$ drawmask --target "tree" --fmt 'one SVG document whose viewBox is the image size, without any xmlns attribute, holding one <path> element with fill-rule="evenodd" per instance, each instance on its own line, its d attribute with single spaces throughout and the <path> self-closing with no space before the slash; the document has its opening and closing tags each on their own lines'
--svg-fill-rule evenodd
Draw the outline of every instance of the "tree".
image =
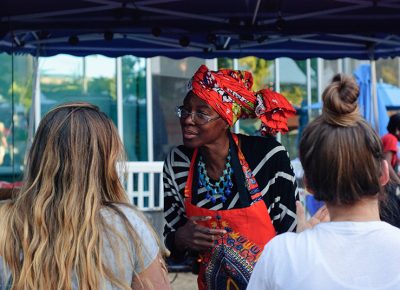
<svg viewBox="0 0 400 290">
<path fill-rule="evenodd" d="M 268 83 L 268 79 L 271 75 L 271 68 L 273 64 L 273 61 L 268 61 L 264 59 L 250 56 L 252 57 L 247 57 L 239 59 L 239 65 L 241 69 L 251 71 L 253 75 L 253 90 L 256 91 L 268 87 L 270 87 L 271 83 Z"/>
<path fill-rule="evenodd" d="M 95 78 L 93 78 L 89 80 L 88 85 L 88 92 L 90 96 L 111 96 L 112 100 L 116 100 L 116 87 L 115 78 L 99 77 Z"/>
</svg>

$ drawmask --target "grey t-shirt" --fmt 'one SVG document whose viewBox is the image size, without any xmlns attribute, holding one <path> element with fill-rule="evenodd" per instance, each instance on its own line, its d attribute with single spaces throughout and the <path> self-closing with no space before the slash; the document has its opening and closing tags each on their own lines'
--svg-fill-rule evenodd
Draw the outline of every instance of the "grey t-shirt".
<svg viewBox="0 0 400 290">
<path fill-rule="evenodd" d="M 120 245 L 115 246 L 116 249 L 121 249 L 120 258 L 122 265 L 123 272 L 121 274 L 118 270 L 119 268 L 116 261 L 116 258 L 111 250 L 110 243 L 115 243 L 117 240 L 112 237 L 106 237 L 104 240 L 104 260 L 108 267 L 114 271 L 119 277 L 119 279 L 123 279 L 126 283 L 131 284 L 134 273 L 140 273 L 145 269 L 156 259 L 159 249 L 157 243 L 149 229 L 143 220 L 137 214 L 134 210 L 126 206 L 117 205 L 118 207 L 128 219 L 130 223 L 137 233 L 140 238 L 139 242 L 141 246 L 143 259 L 143 264 L 144 268 L 142 268 L 139 262 L 138 255 L 134 252 L 133 242 L 128 238 L 128 234 L 120 217 L 115 214 L 112 210 L 106 209 L 102 209 L 101 213 L 105 218 L 106 222 L 110 225 L 129 241 L 129 245 L 132 252 L 132 256 L 129 256 L 124 252 L 126 248 L 122 241 L 119 241 Z M 4 271 L 3 266 L 3 260 L 0 256 L 0 290 L 6 289 L 6 286 L 10 276 L 10 272 L 8 270 Z M 104 281 L 103 289 L 115 289 L 108 281 Z M 73 289 L 79 289 L 76 279 L 76 277 L 73 277 Z M 133 261 L 133 267 L 131 262 L 131 261 Z"/>
</svg>

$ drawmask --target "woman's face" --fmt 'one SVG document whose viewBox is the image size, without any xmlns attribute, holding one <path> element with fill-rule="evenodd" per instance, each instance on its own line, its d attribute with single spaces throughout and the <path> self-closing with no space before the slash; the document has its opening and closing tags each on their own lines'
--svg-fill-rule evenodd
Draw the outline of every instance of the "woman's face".
<svg viewBox="0 0 400 290">
<path fill-rule="evenodd" d="M 193 114 L 180 119 L 184 146 L 191 148 L 195 148 L 218 142 L 218 140 L 227 138 L 226 132 L 229 127 L 226 121 L 225 121 L 204 101 L 192 92 L 189 92 L 185 98 L 183 104 L 183 109 Z M 210 121 L 204 124 L 198 124 L 192 119 L 195 119 L 193 113 L 199 113 L 207 116 Z"/>
</svg>

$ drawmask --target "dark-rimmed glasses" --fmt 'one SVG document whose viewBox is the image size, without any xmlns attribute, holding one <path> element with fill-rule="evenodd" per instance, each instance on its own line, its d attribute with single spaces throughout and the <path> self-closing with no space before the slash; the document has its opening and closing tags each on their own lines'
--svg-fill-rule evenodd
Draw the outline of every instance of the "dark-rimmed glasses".
<svg viewBox="0 0 400 290">
<path fill-rule="evenodd" d="M 183 120 L 190 116 L 191 116 L 192 121 L 197 125 L 204 125 L 212 121 L 216 120 L 220 118 L 220 116 L 215 117 L 211 117 L 205 114 L 198 112 L 190 112 L 187 110 L 182 107 L 184 106 L 180 106 L 176 107 L 176 113 L 177 117 Z"/>
</svg>

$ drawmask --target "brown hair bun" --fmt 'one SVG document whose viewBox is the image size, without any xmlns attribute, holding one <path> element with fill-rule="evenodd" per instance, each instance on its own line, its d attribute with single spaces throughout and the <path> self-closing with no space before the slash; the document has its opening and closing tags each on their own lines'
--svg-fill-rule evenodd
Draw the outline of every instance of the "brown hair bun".
<svg viewBox="0 0 400 290">
<path fill-rule="evenodd" d="M 354 126 L 361 118 L 358 109 L 358 102 L 359 88 L 353 77 L 341 74 L 336 74 L 333 78 L 331 82 L 324 91 L 322 97 L 324 102 L 322 116 L 325 122 L 332 125 L 345 127 Z"/>
</svg>

